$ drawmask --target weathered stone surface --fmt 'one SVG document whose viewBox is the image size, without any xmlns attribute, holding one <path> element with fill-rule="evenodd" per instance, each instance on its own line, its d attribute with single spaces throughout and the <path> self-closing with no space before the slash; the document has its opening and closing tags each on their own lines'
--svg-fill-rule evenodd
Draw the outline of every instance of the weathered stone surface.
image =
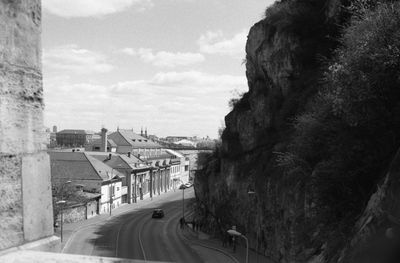
<svg viewBox="0 0 400 263">
<path fill-rule="evenodd" d="M 0 155 L 0 234 L 0 250 L 23 242 L 22 215 L 22 205 L 21 168 L 21 158 L 13 155 Z"/>
<path fill-rule="evenodd" d="M 53 235 L 52 210 L 49 158 L 45 152 L 45 140 L 43 124 L 43 104 L 41 62 L 41 7 L 40 0 L 23 1 L 19 0 L 12 1 L 6 0 L 0 0 L 0 140 L 0 250 L 21 245 L 29 241 L 41 239 Z"/>
<path fill-rule="evenodd" d="M 41 27 L 40 22 L 41 18 L 40 1 L 35 0 L 33 1 L 0 1 L 0 28 L 2 28 L 0 38 L 0 138 L 0 152 L 12 154 L 29 153 L 45 149 L 45 139 L 43 126 L 42 113 L 43 106 L 42 95 L 41 57 L 40 36 Z"/>
<path fill-rule="evenodd" d="M 47 153 L 44 152 L 25 156 L 22 159 L 22 185 L 23 195 L 24 237 L 26 241 L 32 241 L 43 237 L 53 235 L 53 222 L 52 199 L 50 171 L 50 159 Z"/>
</svg>

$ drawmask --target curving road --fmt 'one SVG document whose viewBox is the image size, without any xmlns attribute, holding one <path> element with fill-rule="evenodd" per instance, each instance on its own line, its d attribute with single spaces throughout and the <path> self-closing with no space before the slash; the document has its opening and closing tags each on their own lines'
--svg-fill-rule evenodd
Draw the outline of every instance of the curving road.
<svg viewBox="0 0 400 263">
<path fill-rule="evenodd" d="M 124 258 L 145 260 L 152 261 L 175 262 L 212 262 L 219 257 L 217 262 L 232 262 L 228 259 L 221 261 L 221 257 L 226 257 L 214 251 L 204 252 L 204 248 L 201 252 L 196 244 L 191 244 L 190 240 L 184 236 L 182 232 L 179 228 L 179 220 L 182 215 L 182 191 L 176 191 L 159 196 L 152 201 L 138 209 L 133 205 L 126 207 L 133 210 L 114 216 L 105 221 L 86 227 L 75 234 L 70 241 L 65 253 L 69 253 Z M 160 219 L 152 219 L 151 215 L 154 208 L 163 208 L 166 217 Z M 187 198 L 194 197 L 193 188 L 185 189 L 185 204 L 191 201 Z M 186 214 L 186 218 L 192 218 Z M 186 204 L 185 211 L 188 211 Z"/>
</svg>

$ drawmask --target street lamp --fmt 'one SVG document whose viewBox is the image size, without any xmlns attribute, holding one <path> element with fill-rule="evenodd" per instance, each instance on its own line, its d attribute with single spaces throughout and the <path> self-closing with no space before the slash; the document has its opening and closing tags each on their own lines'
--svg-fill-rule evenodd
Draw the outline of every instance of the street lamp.
<svg viewBox="0 0 400 263">
<path fill-rule="evenodd" d="M 60 188 L 61 194 L 61 200 L 57 201 L 56 203 L 57 205 L 61 205 L 61 231 L 60 235 L 61 241 L 62 243 L 63 237 L 63 209 L 66 202 L 63 197 L 64 190 L 64 186 L 67 184 L 69 184 L 73 181 L 68 180 L 62 184 Z"/>
<path fill-rule="evenodd" d="M 63 238 L 63 208 L 66 203 L 66 201 L 65 200 L 61 200 L 55 203 L 58 205 L 61 205 L 61 230 L 60 234 L 61 242 L 62 244 Z"/>
<path fill-rule="evenodd" d="M 182 183 L 180 187 L 178 188 L 182 190 L 182 217 L 184 220 L 184 191 L 186 187 L 180 179 L 178 180 L 182 182 Z"/>
<path fill-rule="evenodd" d="M 227 231 L 229 235 L 234 236 L 235 238 L 235 236 L 244 238 L 246 242 L 246 263 L 248 263 L 248 239 L 243 235 L 239 232 L 235 230 L 231 229 Z"/>
</svg>

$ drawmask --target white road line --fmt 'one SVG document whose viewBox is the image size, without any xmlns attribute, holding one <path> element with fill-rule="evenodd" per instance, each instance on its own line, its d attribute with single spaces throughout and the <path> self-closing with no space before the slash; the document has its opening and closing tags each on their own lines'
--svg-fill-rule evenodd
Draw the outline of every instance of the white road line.
<svg viewBox="0 0 400 263">
<path fill-rule="evenodd" d="M 73 231 L 73 232 L 65 244 L 62 250 L 61 249 L 61 253 L 65 253 L 64 252 L 69 246 L 69 244 L 74 238 L 77 233 L 84 229 L 95 226 L 100 224 L 100 222 L 95 223 L 84 226 L 80 227 Z"/>
<path fill-rule="evenodd" d="M 143 254 L 144 259 L 145 263 L 147 261 L 146 256 L 143 245 L 141 238 L 141 231 L 143 228 L 144 224 L 143 223 L 140 229 L 139 228 L 139 233 L 138 238 L 141 249 Z"/>
</svg>

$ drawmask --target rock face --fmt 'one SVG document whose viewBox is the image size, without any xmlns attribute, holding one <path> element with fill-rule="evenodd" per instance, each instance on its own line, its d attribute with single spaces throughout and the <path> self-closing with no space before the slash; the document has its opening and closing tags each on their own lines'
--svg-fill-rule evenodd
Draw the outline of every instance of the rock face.
<svg viewBox="0 0 400 263">
<path fill-rule="evenodd" d="M 392 155 L 399 146 L 397 135 L 397 95 L 374 95 L 367 98 L 391 97 L 393 107 L 388 110 L 393 121 L 384 118 L 373 108 L 377 120 L 385 119 L 374 127 L 372 118 L 362 127 L 363 110 L 374 104 L 369 101 L 362 106 L 356 122 L 349 122 L 346 116 L 336 112 L 336 108 L 329 105 L 346 105 L 342 108 L 351 112 L 365 93 L 364 86 L 383 94 L 379 84 L 384 82 L 389 94 L 398 87 L 397 78 L 391 80 L 393 66 L 379 68 L 379 74 L 375 74 L 372 68 L 397 62 L 398 55 L 392 57 L 392 50 L 400 47 L 398 24 L 387 27 L 390 20 L 400 24 L 399 4 L 378 4 L 370 0 L 338 1 L 287 0 L 278 2 L 266 11 L 266 18 L 254 25 L 249 32 L 246 48 L 246 72 L 249 90 L 225 118 L 226 128 L 222 135 L 222 145 L 213 155 L 203 156 L 204 168 L 196 174 L 195 187 L 199 210 L 210 231 L 220 235 L 233 226 L 249 238 L 251 247 L 279 262 L 397 262 L 380 260 L 383 255 L 392 256 L 394 251 L 400 251 L 400 237 L 399 174 L 400 154 Z M 329 132 L 318 134 L 324 143 L 317 142 L 313 144 L 307 141 L 317 137 L 312 132 L 330 130 L 324 124 L 333 126 L 334 145 L 327 143 Z M 341 81 L 329 79 L 329 72 L 349 72 L 349 78 Z M 376 132 L 382 130 L 394 133 L 393 140 L 386 144 L 382 142 L 388 135 Z M 322 112 L 324 122 L 313 115 L 304 122 L 294 122 L 294 118 L 306 118 L 313 114 L 317 115 Z M 353 160 L 379 160 L 374 158 L 380 158 L 379 165 L 369 166 L 368 162 L 358 162 Z M 338 95 L 343 90 L 354 92 L 350 98 Z M 335 149 L 331 152 L 318 150 L 315 145 Z M 361 72 L 359 80 L 367 79 L 367 85 L 354 77 L 354 72 Z M 358 44 L 364 44 L 366 50 L 371 53 L 361 53 Z M 323 129 L 310 129 L 303 133 L 301 129 L 307 128 L 320 125 Z M 313 157 L 321 153 L 322 157 L 306 159 L 309 151 Z M 329 95 L 334 103 L 324 106 Z M 341 211 L 344 206 L 351 208 L 351 212 Z M 332 198 L 320 203 L 321 196 Z M 370 79 L 379 85 L 369 87 Z M 348 166 L 341 170 L 343 158 Z M 379 144 L 367 144 L 378 138 Z M 376 157 L 371 153 L 371 149 L 380 153 Z M 294 127 L 293 123 L 301 123 L 305 125 Z M 360 176 L 350 180 L 352 173 Z M 349 194 L 350 198 L 346 199 L 340 194 Z M 374 56 L 380 56 L 380 60 L 370 59 Z M 345 206 L 352 201 L 357 205 Z M 369 128 L 372 133 L 362 133 Z M 339 130 L 342 136 L 336 140 Z M 375 64 L 366 65 L 365 60 Z M 290 162 L 302 163 L 293 166 Z M 376 100 L 376 106 L 383 102 Z M 338 203 L 336 210 L 331 207 Z M 346 80 L 354 80 L 350 85 Z M 384 177 L 382 171 L 388 171 Z M 384 37 L 386 42 L 379 41 Z M 343 84 L 336 89 L 338 83 Z M 387 167 L 393 157 L 391 165 Z M 354 139 L 363 136 L 360 140 Z"/>
<path fill-rule="evenodd" d="M 234 225 L 250 239 L 250 247 L 280 262 L 303 262 L 317 259 L 323 242 L 312 240 L 312 236 L 318 234 L 318 228 L 307 221 L 311 205 L 303 184 L 295 179 L 289 180 L 282 176 L 282 172 L 275 161 L 277 153 L 285 151 L 289 143 L 285 139 L 294 131 L 290 123 L 294 116 L 304 110 L 312 97 L 316 92 L 316 88 L 323 77 L 320 67 L 324 57 L 329 57 L 337 42 L 334 37 L 339 31 L 336 25 L 343 19 L 339 6 L 341 1 L 283 1 L 274 8 L 267 11 L 266 18 L 253 26 L 250 30 L 246 46 L 246 72 L 249 90 L 225 118 L 226 128 L 222 136 L 222 146 L 218 158 L 208 157 L 205 162 L 210 163 L 201 173 L 197 174 L 195 183 L 198 202 L 206 216 L 210 230 L 222 233 Z"/>
</svg>

